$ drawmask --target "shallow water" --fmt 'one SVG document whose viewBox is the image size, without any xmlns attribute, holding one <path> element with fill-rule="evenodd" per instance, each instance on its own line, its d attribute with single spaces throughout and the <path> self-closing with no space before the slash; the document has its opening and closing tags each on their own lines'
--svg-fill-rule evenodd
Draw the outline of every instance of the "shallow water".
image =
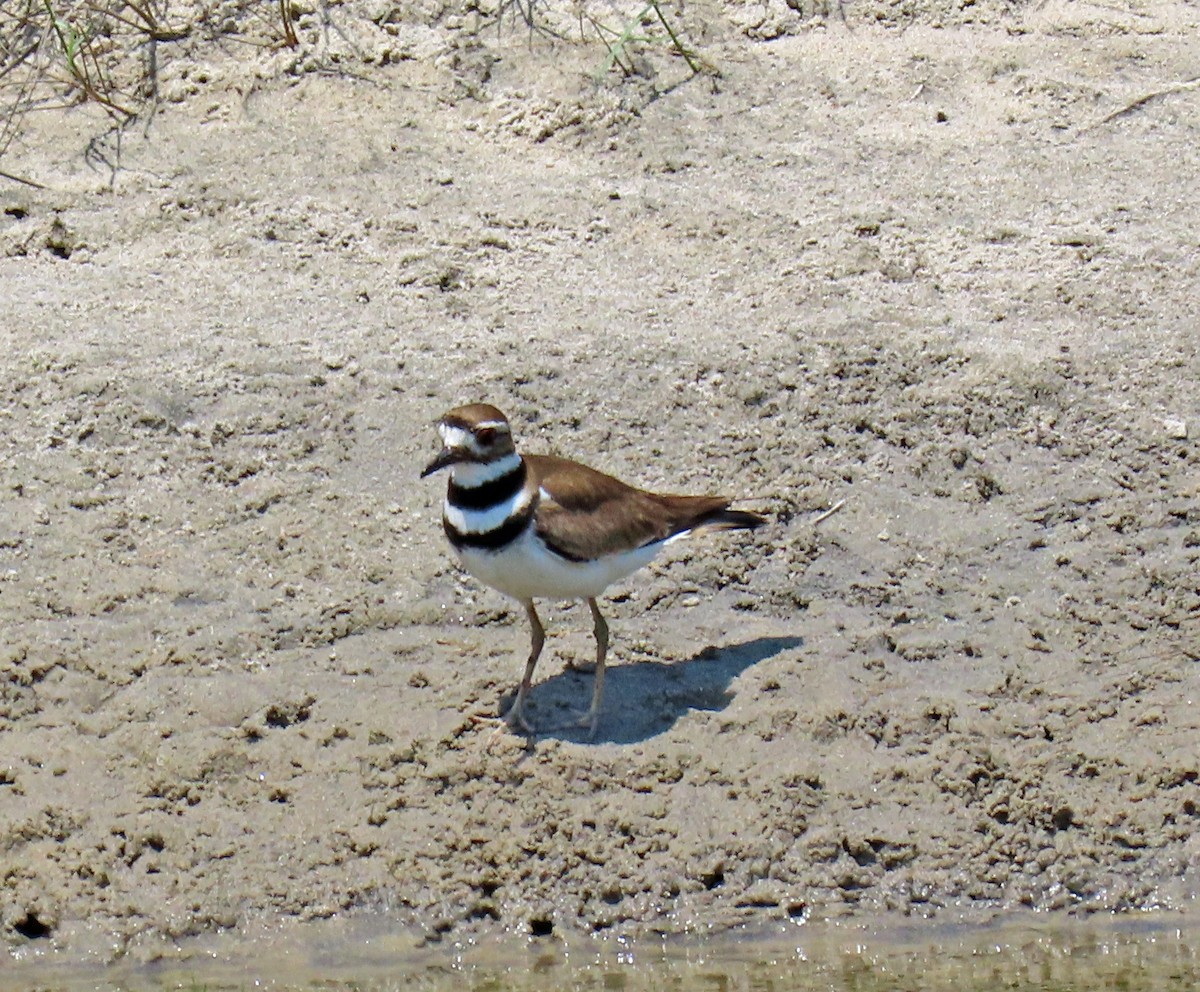
<svg viewBox="0 0 1200 992">
<path fill-rule="evenodd" d="M 91 968 L 61 964 L 41 955 L 0 966 L 0 992 L 43 990 L 288 989 L 404 990 L 495 992 L 637 992 L 641 990 L 710 990 L 716 992 L 785 990 L 967 992 L 1030 989 L 1064 992 L 1103 989 L 1176 990 L 1200 988 L 1200 926 L 1195 919 L 1158 915 L 1133 918 L 973 927 L 926 924 L 878 927 L 864 924 L 797 929 L 792 935 L 675 943 L 611 940 L 573 944 L 542 939 L 414 949 L 406 937 L 290 939 L 225 946 L 150 965 Z"/>
</svg>

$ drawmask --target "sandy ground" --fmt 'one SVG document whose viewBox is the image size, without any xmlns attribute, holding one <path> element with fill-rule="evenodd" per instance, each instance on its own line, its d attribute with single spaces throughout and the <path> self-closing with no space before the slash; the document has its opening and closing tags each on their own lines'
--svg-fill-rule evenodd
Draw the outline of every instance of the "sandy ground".
<svg viewBox="0 0 1200 992">
<path fill-rule="evenodd" d="M 1194 910 L 1200 885 L 1200 197 L 1200 92 L 1194 86 L 1200 8 L 1183 3 L 871 4 L 823 9 L 769 3 L 689 6 L 675 22 L 720 75 L 693 75 L 661 45 L 643 46 L 635 77 L 596 79 L 604 49 L 549 35 L 440 5 L 341 4 L 303 17 L 300 53 L 209 46 L 163 64 L 159 113 L 117 133 L 93 106 L 34 116 L 1 165 L 49 188 L 0 181 L 0 282 L 4 310 L 0 416 L 0 933 L 11 952 L 147 960 L 218 932 L 370 915 L 421 941 L 513 934 L 694 933 L 861 916 L 985 918 L 1016 911 Z M 530 742 L 473 721 L 511 696 L 529 639 L 521 613 L 456 571 L 440 531 L 441 481 L 415 478 L 437 445 L 430 423 L 447 407 L 481 399 L 505 408 L 527 450 L 571 454 L 652 489 L 726 492 L 773 516 L 769 528 L 688 545 L 612 591 L 609 701 L 595 742 L 557 731 Z M 587 702 L 591 678 L 563 666 L 592 652 L 586 608 L 548 605 L 549 642 L 530 711 L 550 723 Z"/>
</svg>

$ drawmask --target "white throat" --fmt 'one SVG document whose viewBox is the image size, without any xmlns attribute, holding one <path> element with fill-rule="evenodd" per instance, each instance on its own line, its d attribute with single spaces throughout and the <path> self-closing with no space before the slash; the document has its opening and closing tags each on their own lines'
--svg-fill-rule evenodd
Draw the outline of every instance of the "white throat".
<svg viewBox="0 0 1200 992">
<path fill-rule="evenodd" d="M 521 462 L 520 455 L 513 452 L 496 461 L 481 463 L 470 462 L 454 464 L 451 469 L 452 478 L 458 486 L 469 489 L 479 487 L 516 470 Z"/>
</svg>

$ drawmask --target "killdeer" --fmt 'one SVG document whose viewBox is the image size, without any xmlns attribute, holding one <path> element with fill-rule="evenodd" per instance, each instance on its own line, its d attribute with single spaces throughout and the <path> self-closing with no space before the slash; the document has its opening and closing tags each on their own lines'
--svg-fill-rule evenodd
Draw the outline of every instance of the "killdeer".
<svg viewBox="0 0 1200 992">
<path fill-rule="evenodd" d="M 592 705 L 580 721 L 594 735 L 602 703 L 608 628 L 596 600 L 609 585 L 649 563 L 664 545 L 680 537 L 715 530 L 752 529 L 766 522 L 758 514 L 729 508 L 730 499 L 717 496 L 662 495 L 640 490 L 578 462 L 546 455 L 522 455 L 517 452 L 508 420 L 500 410 L 484 403 L 452 408 L 437 424 L 444 447 L 421 473 L 422 478 L 449 467 L 451 474 L 443 506 L 444 531 L 464 568 L 475 578 L 522 603 L 532 628 L 531 650 L 516 697 L 505 718 L 509 725 L 535 732 L 524 712 L 534 670 L 544 644 L 544 629 L 534 604 L 536 598 L 587 600 L 593 619 L 597 647 Z"/>
</svg>

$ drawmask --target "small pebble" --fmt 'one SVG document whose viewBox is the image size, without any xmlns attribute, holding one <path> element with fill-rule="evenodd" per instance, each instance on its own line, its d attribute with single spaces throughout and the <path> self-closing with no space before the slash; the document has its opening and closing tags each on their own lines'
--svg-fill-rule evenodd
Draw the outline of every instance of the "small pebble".
<svg viewBox="0 0 1200 992">
<path fill-rule="evenodd" d="M 1162 422 L 1167 436 L 1173 439 L 1182 440 L 1188 438 L 1188 430 L 1186 422 L 1182 419 L 1176 418 L 1164 418 Z"/>
</svg>

